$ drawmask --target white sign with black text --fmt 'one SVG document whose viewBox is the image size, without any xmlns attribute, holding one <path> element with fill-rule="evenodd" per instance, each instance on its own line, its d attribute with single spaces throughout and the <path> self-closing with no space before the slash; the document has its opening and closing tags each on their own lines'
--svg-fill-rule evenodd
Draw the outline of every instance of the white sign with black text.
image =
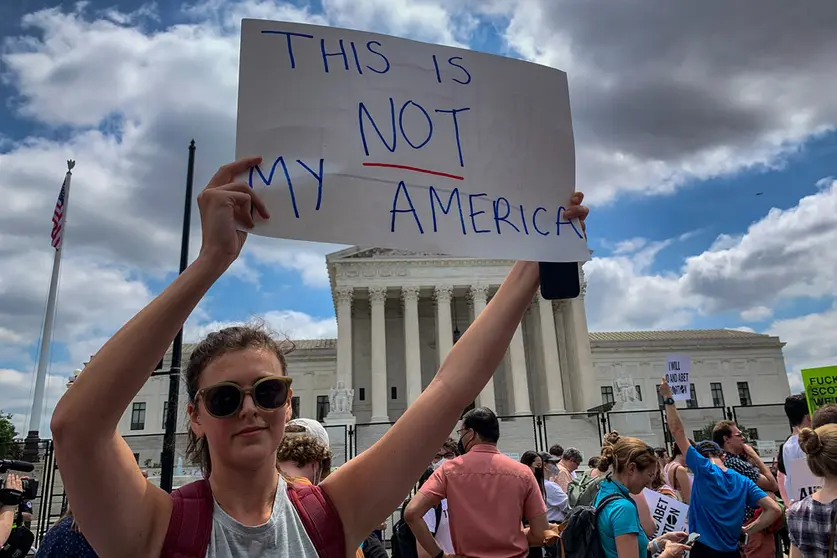
<svg viewBox="0 0 837 558">
<path fill-rule="evenodd" d="M 691 399 L 690 390 L 690 375 L 691 357 L 684 355 L 669 355 L 667 358 L 666 371 L 666 380 L 671 388 L 674 401 L 686 401 Z"/>
<path fill-rule="evenodd" d="M 688 524 L 687 517 L 689 506 L 683 503 L 659 493 L 648 489 L 644 489 L 643 493 L 651 513 L 656 525 L 655 538 L 671 532 L 684 531 L 688 532 Z"/>
</svg>

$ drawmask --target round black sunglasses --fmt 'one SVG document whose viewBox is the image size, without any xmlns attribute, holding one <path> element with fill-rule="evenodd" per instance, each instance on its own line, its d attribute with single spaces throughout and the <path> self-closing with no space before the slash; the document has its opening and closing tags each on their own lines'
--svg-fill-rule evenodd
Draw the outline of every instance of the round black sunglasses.
<svg viewBox="0 0 837 558">
<path fill-rule="evenodd" d="M 202 398 L 209 414 L 217 418 L 227 418 L 236 414 L 242 407 L 245 395 L 250 394 L 256 406 L 265 411 L 271 411 L 280 408 L 287 402 L 292 379 L 284 376 L 268 376 L 257 380 L 250 388 L 244 388 L 233 382 L 222 382 L 199 390 L 196 398 Z"/>
</svg>

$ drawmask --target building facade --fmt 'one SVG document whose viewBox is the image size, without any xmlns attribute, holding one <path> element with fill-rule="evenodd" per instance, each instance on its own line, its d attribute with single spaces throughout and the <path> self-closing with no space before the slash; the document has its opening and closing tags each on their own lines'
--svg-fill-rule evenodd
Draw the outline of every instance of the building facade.
<svg viewBox="0 0 837 558">
<path fill-rule="evenodd" d="M 614 429 L 638 436 L 657 446 L 665 443 L 657 390 L 669 354 L 687 354 L 691 359 L 692 400 L 683 403 L 685 421 L 697 438 L 707 425 L 723 418 L 734 409 L 738 421 L 758 440 L 784 440 L 789 429 L 780 405 L 790 393 L 780 339 L 764 335 L 730 330 L 588 333 L 583 294 L 570 301 L 548 301 L 536 295 L 493 378 L 473 404 L 492 407 L 502 419 L 501 449 L 511 454 L 557 442 L 582 449 L 586 456 L 598 452 L 602 431 Z M 294 413 L 323 421 L 328 426 L 337 463 L 368 448 L 398 419 L 432 379 L 441 361 L 486 305 L 507 274 L 512 263 L 504 260 L 466 259 L 385 249 L 362 249 L 352 247 L 326 257 L 338 327 L 338 339 L 300 340 L 288 358 L 288 372 L 294 379 Z M 168 378 L 156 376 L 145 385 L 119 424 L 142 466 L 152 467 L 159 462 L 168 386 Z M 180 390 L 178 427 L 186 432 L 185 390 Z M 184 362 L 193 346 L 185 345 Z M 170 367 L 168 354 L 162 367 Z"/>
</svg>

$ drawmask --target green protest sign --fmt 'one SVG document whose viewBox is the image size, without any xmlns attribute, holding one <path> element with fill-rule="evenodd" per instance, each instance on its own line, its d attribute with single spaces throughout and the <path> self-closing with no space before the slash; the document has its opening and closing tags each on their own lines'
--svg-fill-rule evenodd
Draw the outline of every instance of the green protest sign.
<svg viewBox="0 0 837 558">
<path fill-rule="evenodd" d="M 801 370 L 801 373 L 811 416 L 820 407 L 831 404 L 837 404 L 837 366 L 825 367 Z"/>
</svg>

